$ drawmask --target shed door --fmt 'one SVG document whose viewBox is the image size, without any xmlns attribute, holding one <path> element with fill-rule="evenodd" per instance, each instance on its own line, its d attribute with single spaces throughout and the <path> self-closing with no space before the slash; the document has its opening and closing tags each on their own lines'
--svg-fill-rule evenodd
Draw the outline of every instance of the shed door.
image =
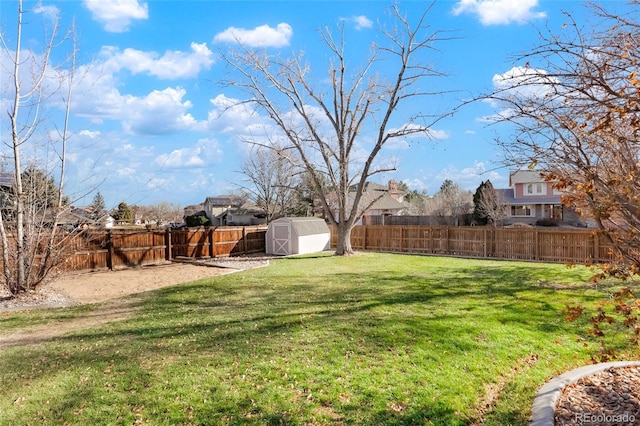
<svg viewBox="0 0 640 426">
<path fill-rule="evenodd" d="M 273 230 L 273 254 L 280 255 L 290 255 L 291 245 L 291 226 L 287 223 L 276 223 L 272 224 Z"/>
</svg>

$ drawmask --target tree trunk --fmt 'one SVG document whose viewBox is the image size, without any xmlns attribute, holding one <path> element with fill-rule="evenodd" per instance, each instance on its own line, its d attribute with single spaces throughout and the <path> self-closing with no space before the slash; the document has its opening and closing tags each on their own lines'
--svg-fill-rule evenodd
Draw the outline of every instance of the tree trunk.
<svg viewBox="0 0 640 426">
<path fill-rule="evenodd" d="M 341 222 L 337 224 L 337 245 L 335 255 L 345 256 L 352 255 L 353 251 L 351 244 L 351 231 L 353 227 L 346 222 Z"/>
</svg>

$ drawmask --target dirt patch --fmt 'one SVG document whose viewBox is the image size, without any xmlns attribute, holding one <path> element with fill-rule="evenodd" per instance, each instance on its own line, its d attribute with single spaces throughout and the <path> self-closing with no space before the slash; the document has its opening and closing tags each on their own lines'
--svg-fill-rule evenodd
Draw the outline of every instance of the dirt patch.
<svg viewBox="0 0 640 426">
<path fill-rule="evenodd" d="M 76 303 L 96 303 L 124 296 L 188 282 L 208 277 L 215 276 L 235 271 L 237 269 L 223 268 L 182 263 L 176 263 L 113 271 L 100 272 L 66 276 L 49 284 L 49 289 L 62 295 Z"/>
<path fill-rule="evenodd" d="M 124 320 L 135 314 L 135 305 L 134 301 L 120 299 L 124 296 L 141 293 L 160 288 L 189 282 L 204 278 L 222 275 L 245 269 L 268 265 L 268 261 L 259 261 L 253 260 L 249 263 L 237 261 L 218 265 L 212 262 L 195 264 L 187 263 L 173 263 L 122 270 L 66 275 L 42 287 L 38 291 L 9 300 L 0 301 L 0 317 L 6 317 L 18 310 L 61 307 L 84 304 L 104 302 L 83 316 L 67 321 L 58 321 L 35 327 L 16 330 L 9 334 L 0 335 L 0 349 L 10 346 L 34 344 L 50 340 L 70 332 L 100 326 L 111 322 Z"/>
</svg>

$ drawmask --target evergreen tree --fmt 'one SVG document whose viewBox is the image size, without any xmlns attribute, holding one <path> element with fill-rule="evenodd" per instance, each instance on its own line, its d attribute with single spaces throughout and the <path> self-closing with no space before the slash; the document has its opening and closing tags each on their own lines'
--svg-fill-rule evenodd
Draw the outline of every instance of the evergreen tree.
<svg viewBox="0 0 640 426">
<path fill-rule="evenodd" d="M 486 180 L 480 184 L 473 196 L 474 207 L 473 218 L 479 223 L 484 225 L 489 224 L 495 224 L 502 216 L 503 207 L 499 201 L 498 196 L 490 180 Z"/>
<path fill-rule="evenodd" d="M 104 198 L 100 192 L 97 192 L 94 198 L 90 207 L 92 211 L 91 213 L 91 217 L 93 220 L 97 220 L 101 218 L 106 214 L 105 207 L 105 202 Z"/>
<path fill-rule="evenodd" d="M 118 204 L 117 209 L 114 214 L 116 220 L 120 222 L 129 223 L 133 223 L 133 213 L 129 206 L 124 201 Z"/>
</svg>

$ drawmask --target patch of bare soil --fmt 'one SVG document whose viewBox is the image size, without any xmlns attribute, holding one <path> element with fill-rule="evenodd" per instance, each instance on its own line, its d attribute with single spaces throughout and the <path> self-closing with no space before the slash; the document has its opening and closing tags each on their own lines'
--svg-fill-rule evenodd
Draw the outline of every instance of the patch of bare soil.
<svg viewBox="0 0 640 426">
<path fill-rule="evenodd" d="M 58 321 L 35 327 L 16 330 L 10 334 L 0 335 L 0 349 L 10 346 L 34 344 L 50 340 L 70 332 L 99 326 L 112 322 L 127 319 L 135 313 L 135 301 L 120 299 L 124 296 L 141 293 L 156 289 L 229 273 L 245 269 L 267 265 L 268 261 L 253 260 L 249 263 L 237 261 L 198 263 L 174 263 L 121 270 L 65 275 L 35 291 L 12 299 L 0 301 L 0 317 L 10 316 L 16 310 L 62 307 L 83 304 L 103 302 L 83 316 L 67 321 Z"/>
</svg>

